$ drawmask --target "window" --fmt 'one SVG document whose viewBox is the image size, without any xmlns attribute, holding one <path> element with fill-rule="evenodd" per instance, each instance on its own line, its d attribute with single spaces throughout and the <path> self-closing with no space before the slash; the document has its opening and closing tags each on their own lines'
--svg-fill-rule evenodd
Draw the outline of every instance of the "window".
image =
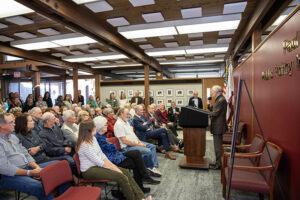
<svg viewBox="0 0 300 200">
<path fill-rule="evenodd" d="M 84 96 L 85 105 L 88 98 L 89 95 L 91 95 L 95 96 L 95 80 L 93 79 L 79 79 L 78 82 L 78 90 L 81 90 L 81 95 Z M 71 94 L 74 100 L 73 94 L 74 94 L 73 80 L 67 80 L 66 83 L 66 94 Z"/>
<path fill-rule="evenodd" d="M 9 93 L 14 92 L 19 92 L 19 83 L 17 82 L 10 82 L 9 85 Z"/>
<path fill-rule="evenodd" d="M 32 82 L 20 82 L 20 98 L 24 103 L 26 99 L 29 94 L 32 94 Z"/>
<path fill-rule="evenodd" d="M 63 95 L 61 96 L 65 95 L 63 93 L 63 83 L 61 82 L 50 82 L 50 95 L 55 106 L 55 101 L 59 95 Z"/>
</svg>

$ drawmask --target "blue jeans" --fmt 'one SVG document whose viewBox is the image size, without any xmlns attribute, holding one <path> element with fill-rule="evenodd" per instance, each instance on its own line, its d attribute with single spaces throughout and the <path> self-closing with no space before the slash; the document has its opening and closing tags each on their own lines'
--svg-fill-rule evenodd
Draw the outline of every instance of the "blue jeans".
<svg viewBox="0 0 300 200">
<path fill-rule="evenodd" d="M 145 164 L 147 168 L 153 169 L 151 168 L 156 167 L 158 167 L 158 161 L 156 153 L 156 146 L 152 144 L 146 142 L 142 142 L 146 145 L 146 148 L 138 146 L 128 146 L 122 149 L 123 152 L 131 151 L 132 150 L 136 150 L 140 151 L 141 154 L 143 158 Z"/>
<path fill-rule="evenodd" d="M 0 180 L 0 188 L 9 189 L 13 189 L 36 197 L 40 200 L 48 199 L 52 199 L 55 197 L 50 193 L 46 198 L 45 194 L 41 181 L 32 178 L 28 176 L 8 176 L 2 175 L 2 177 Z M 50 161 L 43 163 L 39 164 L 40 167 L 43 168 L 57 161 Z M 62 186 L 64 187 L 59 187 L 59 192 L 60 194 L 64 192 L 69 186 L 65 185 Z M 26 167 L 25 169 L 31 169 L 30 167 Z"/>
</svg>

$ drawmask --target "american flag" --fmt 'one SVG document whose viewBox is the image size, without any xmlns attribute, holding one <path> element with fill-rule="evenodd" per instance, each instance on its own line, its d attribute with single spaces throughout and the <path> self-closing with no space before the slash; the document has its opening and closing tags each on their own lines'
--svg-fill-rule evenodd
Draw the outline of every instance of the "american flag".
<svg viewBox="0 0 300 200">
<path fill-rule="evenodd" d="M 227 116 L 227 124 L 229 124 L 230 123 L 234 113 L 233 100 L 234 102 L 233 94 L 234 96 L 234 85 L 232 73 L 233 71 L 232 63 L 230 61 L 229 65 L 226 66 L 225 77 L 224 83 L 223 94 L 225 97 L 228 103 L 227 113 L 226 118 Z"/>
</svg>

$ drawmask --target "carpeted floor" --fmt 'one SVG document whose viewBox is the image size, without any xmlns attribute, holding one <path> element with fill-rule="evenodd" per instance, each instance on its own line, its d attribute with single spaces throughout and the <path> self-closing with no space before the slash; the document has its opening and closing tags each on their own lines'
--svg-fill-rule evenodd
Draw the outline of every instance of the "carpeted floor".
<svg viewBox="0 0 300 200">
<path fill-rule="evenodd" d="M 158 154 L 159 163 L 160 165 L 159 169 L 164 175 L 160 178 L 157 179 L 161 181 L 161 184 L 157 185 L 145 185 L 146 187 L 150 187 L 153 200 L 219 200 L 223 199 L 222 196 L 222 186 L 220 182 L 220 170 L 200 170 L 182 169 L 178 167 L 178 165 L 183 155 L 184 154 L 177 154 L 173 154 L 178 158 L 175 160 L 166 160 L 162 154 Z M 238 191 L 232 191 L 232 200 L 254 200 L 259 199 L 258 194 L 254 193 Z M 211 163 L 214 163 L 215 156 L 214 156 L 212 136 L 207 131 L 206 155 L 210 160 Z M 14 191 L 6 191 L 0 190 L 0 199 L 7 200 L 11 200 L 15 199 Z M 31 196 L 25 199 L 31 200 L 36 198 Z M 182 133 L 183 132 L 179 131 L 179 137 L 182 137 Z M 21 194 L 21 198 L 27 195 L 25 194 Z M 109 194 L 109 199 L 113 199 Z M 101 198 L 104 199 L 104 193 Z M 268 200 L 268 197 L 264 198 Z"/>
</svg>

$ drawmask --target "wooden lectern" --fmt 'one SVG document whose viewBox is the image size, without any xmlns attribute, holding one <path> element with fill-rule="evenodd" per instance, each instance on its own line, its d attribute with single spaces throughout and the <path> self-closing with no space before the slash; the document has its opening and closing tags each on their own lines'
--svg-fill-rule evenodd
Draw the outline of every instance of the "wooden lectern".
<svg viewBox="0 0 300 200">
<path fill-rule="evenodd" d="M 179 118 L 179 124 L 183 127 L 184 141 L 184 156 L 180 162 L 179 167 L 184 168 L 209 169 L 209 159 L 204 157 L 206 149 L 206 127 L 208 126 L 209 114 L 208 112 L 201 109 L 196 108 L 192 107 L 184 107 L 181 111 Z"/>
</svg>

